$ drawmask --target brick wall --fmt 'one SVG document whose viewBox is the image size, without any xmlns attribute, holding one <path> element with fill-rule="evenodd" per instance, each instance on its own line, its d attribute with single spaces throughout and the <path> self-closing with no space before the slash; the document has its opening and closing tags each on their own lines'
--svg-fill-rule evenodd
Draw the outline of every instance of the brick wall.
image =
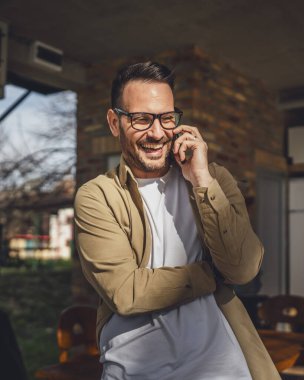
<svg viewBox="0 0 304 380">
<path fill-rule="evenodd" d="M 183 122 L 199 127 L 209 146 L 209 159 L 225 165 L 240 181 L 246 181 L 245 196 L 255 196 L 255 178 L 257 165 L 267 166 L 269 163 L 274 170 L 284 171 L 286 169 L 283 154 L 283 146 L 284 130 L 281 115 L 276 108 L 275 96 L 261 82 L 247 77 L 230 66 L 206 55 L 199 47 L 190 47 L 181 51 L 169 51 L 149 58 L 163 63 L 174 68 L 177 76 L 175 97 L 176 105 L 184 111 Z M 105 62 L 88 68 L 89 87 L 78 93 L 78 149 L 77 182 L 78 186 L 89 179 L 106 170 L 106 156 L 119 151 L 119 144 L 110 134 L 106 120 L 106 112 L 109 106 L 109 98 L 111 81 L 118 67 L 127 62 L 146 60 L 147 56 L 133 59 Z"/>
<path fill-rule="evenodd" d="M 200 129 L 209 146 L 209 160 L 225 165 L 233 174 L 239 182 L 246 199 L 252 219 L 254 215 L 256 179 L 257 167 L 264 167 L 279 171 L 286 171 L 286 163 L 283 154 L 283 146 L 284 130 L 281 115 L 277 109 L 275 96 L 259 81 L 247 77 L 230 66 L 213 57 L 208 56 L 204 51 L 197 47 L 189 47 L 179 51 L 169 51 L 150 57 L 137 57 L 127 60 L 123 59 L 94 65 L 88 68 L 89 86 L 78 93 L 78 147 L 77 186 L 105 171 L 107 154 L 119 153 L 119 146 L 117 142 L 110 134 L 106 120 L 106 112 L 109 106 L 109 102 L 111 82 L 118 67 L 128 62 L 144 61 L 149 59 L 159 61 L 176 70 L 176 90 L 175 94 L 176 106 L 184 111 L 184 123 L 196 126 Z"/>
</svg>

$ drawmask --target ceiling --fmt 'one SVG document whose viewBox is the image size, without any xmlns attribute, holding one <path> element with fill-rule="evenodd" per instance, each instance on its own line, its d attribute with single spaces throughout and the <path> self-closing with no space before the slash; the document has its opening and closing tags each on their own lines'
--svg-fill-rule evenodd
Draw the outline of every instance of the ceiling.
<svg viewBox="0 0 304 380">
<path fill-rule="evenodd" d="M 70 58 L 81 63 L 99 62 L 104 59 L 136 55 L 144 55 L 192 44 L 197 44 L 209 53 L 229 63 L 246 74 L 263 80 L 271 89 L 280 91 L 288 89 L 304 87 L 304 0 L 168 0 L 114 0 L 110 1 L 98 0 L 54 0 L 50 1 L 32 0 L 0 0 L 0 20 L 9 22 L 9 33 L 13 38 L 26 41 L 39 40 L 59 48 Z"/>
</svg>

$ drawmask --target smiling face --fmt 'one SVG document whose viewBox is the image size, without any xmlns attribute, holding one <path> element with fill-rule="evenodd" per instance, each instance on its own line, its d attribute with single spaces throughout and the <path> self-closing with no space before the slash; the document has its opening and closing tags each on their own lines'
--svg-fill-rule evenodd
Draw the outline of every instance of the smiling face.
<svg viewBox="0 0 304 380">
<path fill-rule="evenodd" d="M 164 130 L 157 118 L 149 129 L 144 131 L 137 131 L 131 125 L 130 119 L 126 116 L 121 116 L 120 120 L 113 110 L 109 110 L 107 115 L 110 128 L 114 136 L 119 137 L 123 156 L 135 176 L 139 178 L 154 178 L 159 177 L 165 174 L 169 167 L 169 154 L 171 149 L 173 134 L 172 130 Z M 174 100 L 172 91 L 169 85 L 165 83 L 153 82 L 146 82 L 139 80 L 135 80 L 127 83 L 123 91 L 121 99 L 121 108 L 128 112 L 148 112 L 158 114 L 174 110 Z"/>
</svg>

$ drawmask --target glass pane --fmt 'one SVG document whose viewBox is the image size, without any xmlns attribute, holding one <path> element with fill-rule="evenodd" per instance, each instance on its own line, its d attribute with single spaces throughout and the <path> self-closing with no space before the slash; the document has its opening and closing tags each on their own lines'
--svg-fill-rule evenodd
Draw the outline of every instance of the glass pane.
<svg viewBox="0 0 304 380">
<path fill-rule="evenodd" d="M 164 128 L 173 128 L 175 127 L 178 120 L 176 117 L 179 115 L 174 112 L 171 113 L 168 113 L 161 116 L 161 122 Z"/>
<path fill-rule="evenodd" d="M 145 128 L 151 124 L 153 120 L 153 116 L 148 114 L 139 113 L 137 114 L 133 114 L 132 119 L 133 126 L 136 128 Z"/>
</svg>

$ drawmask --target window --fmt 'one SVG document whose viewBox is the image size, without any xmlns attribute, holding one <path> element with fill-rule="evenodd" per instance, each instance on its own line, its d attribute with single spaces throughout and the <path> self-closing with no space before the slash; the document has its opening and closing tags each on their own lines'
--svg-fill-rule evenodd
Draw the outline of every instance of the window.
<svg viewBox="0 0 304 380">
<path fill-rule="evenodd" d="M 304 126 L 299 126 L 295 127 L 289 127 L 288 132 L 288 155 L 292 160 L 292 164 L 304 163 Z"/>
</svg>

